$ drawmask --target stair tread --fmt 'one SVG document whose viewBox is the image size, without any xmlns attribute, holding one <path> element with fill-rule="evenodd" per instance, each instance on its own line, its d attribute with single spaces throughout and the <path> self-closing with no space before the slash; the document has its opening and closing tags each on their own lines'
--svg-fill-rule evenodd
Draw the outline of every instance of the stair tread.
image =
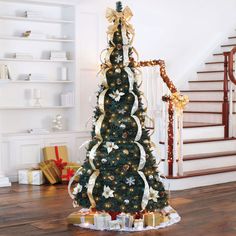
<svg viewBox="0 0 236 236">
<path fill-rule="evenodd" d="M 221 53 L 214 53 L 213 56 L 217 56 L 224 55 L 223 52 Z M 231 51 L 226 51 L 226 53 L 229 53 Z"/>
<path fill-rule="evenodd" d="M 208 142 L 214 142 L 223 141 L 227 141 L 236 140 L 236 138 L 235 137 L 229 138 L 225 138 L 221 137 L 223 138 L 212 138 L 196 139 L 188 139 L 183 141 L 183 144 L 201 143 Z M 161 144 L 165 144 L 165 142 L 163 141 L 158 142 Z"/>
<path fill-rule="evenodd" d="M 183 113 L 187 113 L 202 114 L 222 114 L 222 110 L 221 112 L 207 111 L 183 111 Z M 232 112 L 233 115 L 236 114 L 236 112 Z"/>
<path fill-rule="evenodd" d="M 184 128 L 190 128 L 205 127 L 220 126 L 224 126 L 221 124 L 214 124 L 210 123 L 196 122 L 184 122 L 183 125 Z"/>
<path fill-rule="evenodd" d="M 183 176 L 175 176 L 177 177 L 170 176 L 166 176 L 167 179 L 176 179 L 185 178 L 201 176 L 208 175 L 216 174 L 220 173 L 231 172 L 236 171 L 236 167 L 235 165 L 233 166 L 228 167 L 214 168 L 202 170 L 192 171 L 186 171 Z"/>
<path fill-rule="evenodd" d="M 184 140 L 184 142 L 182 143 L 187 144 L 195 143 L 210 142 L 225 141 L 236 140 L 236 138 L 207 138 L 205 139 L 192 139 Z"/>
<path fill-rule="evenodd" d="M 204 82 L 202 83 L 207 82 L 213 82 L 211 83 L 216 82 L 222 82 L 223 84 L 224 80 L 190 80 L 187 82 L 192 83 L 200 83 Z M 229 81 L 229 80 L 228 79 L 228 81 Z"/>
<path fill-rule="evenodd" d="M 218 152 L 210 153 L 196 154 L 188 155 L 184 155 L 183 159 L 185 160 L 183 161 L 195 160 L 204 159 L 217 157 L 230 156 L 236 155 L 236 151 L 225 151 L 223 152 Z"/>
<path fill-rule="evenodd" d="M 208 111 L 182 111 L 185 113 L 194 113 L 207 114 L 222 114 L 222 112 L 218 112 Z"/>
<path fill-rule="evenodd" d="M 213 101 L 209 100 L 190 100 L 189 103 L 193 102 L 193 103 L 197 102 L 196 103 L 198 102 L 207 103 L 207 102 L 212 103 L 223 103 L 223 100 L 219 101 L 221 100 L 211 100 Z M 233 103 L 236 103 L 236 101 L 233 101 Z"/>
<path fill-rule="evenodd" d="M 225 47 L 236 46 L 236 44 L 234 43 L 230 44 L 221 45 L 221 47 Z"/>
<path fill-rule="evenodd" d="M 209 61 L 211 62 L 207 62 L 204 64 L 224 64 L 224 61 Z"/>
<path fill-rule="evenodd" d="M 208 70 L 204 71 L 199 71 L 196 73 L 221 73 L 225 71 L 223 70 Z"/>
<path fill-rule="evenodd" d="M 224 90 L 180 90 L 180 92 L 224 92 Z"/>
</svg>

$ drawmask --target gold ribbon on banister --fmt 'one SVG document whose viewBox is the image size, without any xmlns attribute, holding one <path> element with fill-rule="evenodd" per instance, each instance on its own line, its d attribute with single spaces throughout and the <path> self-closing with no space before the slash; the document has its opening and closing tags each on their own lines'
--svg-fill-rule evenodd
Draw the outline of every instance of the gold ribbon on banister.
<svg viewBox="0 0 236 236">
<path fill-rule="evenodd" d="M 173 93 L 171 94 L 171 98 L 170 98 L 172 101 L 175 108 L 179 111 L 180 111 L 184 110 L 185 106 L 189 103 L 189 99 L 188 96 L 184 95 L 182 95 L 178 92 Z"/>
<path fill-rule="evenodd" d="M 113 9 L 109 8 L 107 8 L 106 13 L 106 17 L 109 22 L 114 24 L 109 26 L 108 29 L 107 34 L 109 35 L 113 35 L 115 31 L 116 31 L 119 24 L 121 22 L 124 28 L 126 28 L 127 32 L 133 35 L 134 35 L 134 29 L 132 25 L 127 22 L 132 18 L 133 14 L 131 10 L 127 5 L 122 12 L 118 12 Z"/>
</svg>

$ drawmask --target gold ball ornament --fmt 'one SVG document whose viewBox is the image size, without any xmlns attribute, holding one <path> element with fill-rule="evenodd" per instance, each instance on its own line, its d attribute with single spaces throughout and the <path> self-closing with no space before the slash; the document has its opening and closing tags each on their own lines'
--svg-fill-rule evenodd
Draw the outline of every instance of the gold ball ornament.
<svg viewBox="0 0 236 236">
<path fill-rule="evenodd" d="M 128 149 L 124 149 L 123 152 L 125 155 L 128 155 L 129 153 Z"/>
<path fill-rule="evenodd" d="M 121 73 L 121 69 L 120 68 L 116 68 L 118 69 L 115 69 L 116 74 L 117 73 Z"/>
</svg>

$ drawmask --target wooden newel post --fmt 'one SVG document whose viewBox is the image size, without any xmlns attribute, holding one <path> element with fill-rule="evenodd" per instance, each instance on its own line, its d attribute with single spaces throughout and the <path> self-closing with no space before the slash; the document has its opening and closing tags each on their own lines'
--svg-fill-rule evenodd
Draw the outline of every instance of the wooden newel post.
<svg viewBox="0 0 236 236">
<path fill-rule="evenodd" d="M 224 52 L 224 81 L 223 90 L 224 95 L 223 96 L 222 113 L 222 123 L 224 126 L 224 134 L 225 138 L 229 137 L 229 105 L 228 88 L 228 62 L 229 54 L 228 52 Z"/>
</svg>

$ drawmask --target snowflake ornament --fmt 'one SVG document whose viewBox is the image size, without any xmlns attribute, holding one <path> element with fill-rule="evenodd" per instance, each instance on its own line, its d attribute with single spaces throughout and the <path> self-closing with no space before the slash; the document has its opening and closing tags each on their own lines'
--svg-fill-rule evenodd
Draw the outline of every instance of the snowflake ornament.
<svg viewBox="0 0 236 236">
<path fill-rule="evenodd" d="M 118 113 L 124 115 L 126 113 L 125 109 L 122 109 L 118 110 Z"/>
<path fill-rule="evenodd" d="M 135 185 L 135 180 L 133 176 L 130 176 L 132 177 L 126 178 L 126 184 L 128 184 L 130 186 Z"/>
<path fill-rule="evenodd" d="M 115 62 L 117 63 L 122 62 L 123 56 L 119 55 L 115 58 Z"/>
<path fill-rule="evenodd" d="M 79 184 L 73 189 L 73 194 L 75 195 L 82 191 L 83 186 Z"/>
<path fill-rule="evenodd" d="M 114 190 L 111 190 L 109 186 L 105 186 L 104 184 L 104 188 L 102 196 L 104 196 L 107 200 L 107 198 L 114 197 L 113 192 L 114 194 Z"/>
<path fill-rule="evenodd" d="M 121 92 L 118 91 L 120 90 L 116 90 L 116 91 L 108 95 L 117 102 L 119 102 L 121 98 L 121 96 L 125 95 L 125 93 Z"/>
<path fill-rule="evenodd" d="M 113 149 L 117 150 L 119 148 L 118 145 L 117 145 L 113 142 L 105 142 L 107 143 L 103 146 L 107 149 L 108 155 L 111 151 L 112 152 Z"/>
<path fill-rule="evenodd" d="M 150 186 L 149 194 L 150 192 L 149 196 L 149 200 L 154 200 L 152 201 L 157 202 L 157 198 L 159 198 L 159 191 L 155 190 L 151 187 Z"/>
</svg>

